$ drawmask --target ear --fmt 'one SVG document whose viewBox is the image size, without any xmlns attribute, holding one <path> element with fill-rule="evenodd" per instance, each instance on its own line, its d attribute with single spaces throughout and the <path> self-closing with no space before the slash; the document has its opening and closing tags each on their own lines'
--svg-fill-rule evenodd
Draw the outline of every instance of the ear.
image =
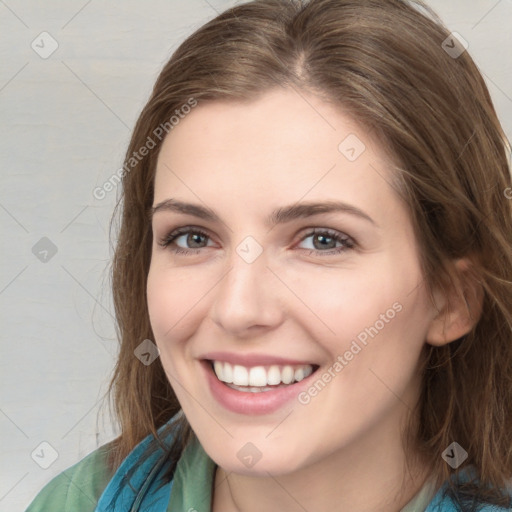
<svg viewBox="0 0 512 512">
<path fill-rule="evenodd" d="M 434 291 L 434 315 L 427 332 L 426 342 L 435 346 L 445 345 L 460 338 L 472 330 L 480 318 L 482 310 L 484 293 L 483 288 L 471 271 L 471 264 L 469 260 L 464 258 L 456 261 L 453 265 L 453 284 L 448 292 Z"/>
</svg>

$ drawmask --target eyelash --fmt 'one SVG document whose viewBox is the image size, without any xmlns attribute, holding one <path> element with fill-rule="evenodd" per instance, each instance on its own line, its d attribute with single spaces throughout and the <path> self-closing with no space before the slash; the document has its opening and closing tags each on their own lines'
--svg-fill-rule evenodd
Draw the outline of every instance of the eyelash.
<svg viewBox="0 0 512 512">
<path fill-rule="evenodd" d="M 344 252 L 356 248 L 356 243 L 352 238 L 337 231 L 325 228 L 315 228 L 301 238 L 300 242 L 314 235 L 325 235 L 336 242 L 342 243 L 342 246 L 330 250 L 322 251 L 315 249 L 301 249 L 309 252 L 309 255 L 315 254 L 325 256 L 334 255 L 338 255 Z M 186 227 L 182 227 L 171 232 L 159 241 L 159 245 L 165 248 L 169 248 L 177 238 L 185 234 L 197 234 L 210 239 L 209 235 L 204 231 L 198 228 Z M 176 246 L 176 247 L 169 249 L 176 254 L 185 255 L 198 254 L 200 250 L 206 248 L 184 249 Z"/>
</svg>

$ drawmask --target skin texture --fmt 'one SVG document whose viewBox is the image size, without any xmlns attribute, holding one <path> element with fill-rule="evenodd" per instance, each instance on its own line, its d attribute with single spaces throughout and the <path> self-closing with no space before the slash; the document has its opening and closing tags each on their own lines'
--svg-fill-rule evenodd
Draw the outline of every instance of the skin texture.
<svg viewBox="0 0 512 512">
<path fill-rule="evenodd" d="M 156 172 L 154 205 L 171 198 L 210 207 L 223 221 L 215 223 L 180 213 L 159 210 L 153 217 L 154 244 L 147 288 L 150 319 L 163 366 L 188 420 L 207 453 L 217 464 L 213 511 L 344 510 L 397 512 L 419 489 L 427 477 L 423 467 L 412 467 L 412 477 L 404 468 L 413 459 L 403 451 L 400 434 L 405 416 L 417 401 L 420 379 L 417 369 L 421 349 L 426 341 L 446 344 L 469 328 L 454 310 L 446 311 L 442 296 L 435 308 L 429 299 L 420 267 L 418 249 L 407 209 L 389 183 L 391 176 L 384 150 L 363 130 L 337 108 L 312 95 L 279 88 L 250 103 L 218 102 L 200 104 L 168 134 L 161 149 Z M 211 395 L 199 359 L 211 350 L 241 354 L 263 354 L 292 358 L 317 364 L 319 376 L 347 351 L 358 334 L 374 324 L 396 303 L 402 308 L 306 406 L 294 399 L 272 414 L 250 416 L 227 411 Z M 298 202 L 339 200 L 363 210 L 375 223 L 348 213 L 330 213 L 280 224 L 271 229 L 264 223 L 271 210 Z M 326 248 L 310 234 L 313 227 L 334 230 L 355 240 L 355 246 L 333 255 L 332 248 L 342 244 L 329 241 Z M 355 134 L 367 147 L 355 161 L 349 161 L 337 146 L 350 134 Z M 184 235 L 165 248 L 158 243 L 177 227 L 196 226 L 209 235 L 198 239 Z M 264 248 L 262 254 L 250 265 L 235 250 L 250 235 Z M 245 467 L 236 453 L 249 441 L 263 454 L 252 468 Z M 185 255 L 172 252 L 178 246 L 191 252 Z"/>
</svg>

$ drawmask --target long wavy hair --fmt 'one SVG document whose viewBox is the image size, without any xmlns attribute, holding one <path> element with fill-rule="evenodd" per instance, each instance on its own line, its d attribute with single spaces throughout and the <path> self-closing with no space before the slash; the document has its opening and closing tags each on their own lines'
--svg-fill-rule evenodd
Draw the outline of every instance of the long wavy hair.
<svg viewBox="0 0 512 512">
<path fill-rule="evenodd" d="M 484 292 L 481 317 L 469 334 L 444 346 L 424 345 L 421 396 L 403 439 L 425 460 L 438 486 L 470 464 L 478 471 L 478 480 L 450 490 L 459 502 L 510 504 L 502 493 L 512 475 L 512 199 L 512 186 L 508 156 L 510 149 L 482 77 L 470 55 L 457 44 L 434 12 L 422 2 L 395 0 L 255 0 L 227 10 L 197 30 L 179 46 L 161 72 L 135 126 L 126 155 L 121 197 L 116 209 L 119 224 L 112 270 L 113 293 L 120 349 L 110 391 L 121 434 L 113 443 L 111 466 L 115 468 L 140 440 L 155 432 L 181 409 L 158 359 L 147 367 L 134 356 L 134 350 L 144 339 L 153 339 L 147 308 L 146 284 L 151 255 L 152 233 L 148 212 L 152 205 L 155 166 L 164 135 L 172 132 L 177 112 L 186 112 L 184 105 L 222 100 L 254 100 L 275 87 L 287 87 L 310 92 L 336 105 L 379 138 L 393 157 L 397 190 L 407 204 L 421 250 L 421 265 L 429 289 L 440 286 L 447 291 L 455 279 L 450 263 L 459 258 L 469 258 L 473 264 L 471 277 Z M 466 462 L 453 472 L 440 455 L 455 440 L 469 453 Z M 193 435 L 185 417 L 179 419 L 171 459 L 175 460 Z M 152 146 L 142 158 L 140 148 Z"/>
</svg>

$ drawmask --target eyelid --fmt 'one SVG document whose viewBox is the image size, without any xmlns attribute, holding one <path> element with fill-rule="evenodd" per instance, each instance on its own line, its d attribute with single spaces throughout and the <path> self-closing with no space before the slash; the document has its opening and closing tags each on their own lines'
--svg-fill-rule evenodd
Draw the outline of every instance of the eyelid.
<svg viewBox="0 0 512 512">
<path fill-rule="evenodd" d="M 301 240 L 310 236 L 314 234 L 328 234 L 356 242 L 354 238 L 346 233 L 337 229 L 325 227 L 313 226 L 304 228 L 300 230 L 305 232 L 302 236 Z"/>
</svg>

